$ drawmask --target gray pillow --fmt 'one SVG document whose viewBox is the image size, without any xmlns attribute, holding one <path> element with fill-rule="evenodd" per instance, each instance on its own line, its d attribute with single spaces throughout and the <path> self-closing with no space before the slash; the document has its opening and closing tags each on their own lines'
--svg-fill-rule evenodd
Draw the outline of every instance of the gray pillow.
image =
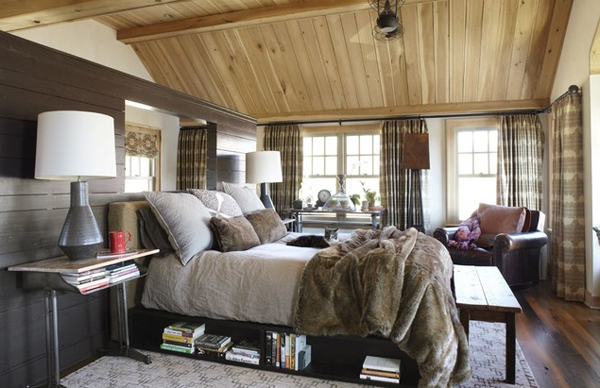
<svg viewBox="0 0 600 388">
<path fill-rule="evenodd" d="M 230 217 L 234 217 L 243 215 L 242 209 L 240 207 L 233 197 L 226 193 L 213 190 L 195 189 L 188 189 L 188 192 L 197 197 L 208 209 L 212 216 Z"/>
<path fill-rule="evenodd" d="M 235 184 L 223 182 L 223 187 L 225 192 L 233 197 L 238 204 L 244 214 L 252 212 L 259 210 L 265 209 L 265 207 L 260 199 L 257 195 L 255 191 L 245 186 L 240 186 Z"/>
<path fill-rule="evenodd" d="M 161 257 L 171 252 L 174 252 L 174 248 L 171 245 L 168 238 L 168 234 L 160 224 L 151 207 L 143 207 L 136 211 L 140 228 L 140 238 L 143 246 L 148 249 L 158 249 L 161 251 L 154 256 Z"/>
<path fill-rule="evenodd" d="M 176 251 L 183 265 L 187 264 L 192 257 L 201 251 L 212 247 L 213 239 L 209 224 L 211 216 L 208 210 L 199 199 L 192 195 L 187 193 L 145 192 L 144 194 L 159 222 L 167 233 L 170 242 L 172 246 Z"/>
<path fill-rule="evenodd" d="M 246 214 L 246 217 L 254 229 L 260 240 L 261 245 L 277 241 L 286 236 L 287 234 L 287 229 L 276 212 L 272 209 L 264 209 L 252 213 Z"/>
<path fill-rule="evenodd" d="M 210 219 L 210 224 L 213 229 L 219 248 L 221 252 L 240 251 L 249 249 L 255 246 L 260 245 L 260 241 L 251 224 L 244 216 L 237 216 L 239 217 L 228 218 L 214 217 Z"/>
</svg>

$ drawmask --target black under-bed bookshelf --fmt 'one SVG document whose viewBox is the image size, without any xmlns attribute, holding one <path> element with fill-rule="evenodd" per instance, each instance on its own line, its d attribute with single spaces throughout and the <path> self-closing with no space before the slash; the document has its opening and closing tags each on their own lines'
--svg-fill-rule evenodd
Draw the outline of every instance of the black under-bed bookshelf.
<svg viewBox="0 0 600 388">
<path fill-rule="evenodd" d="M 312 362 L 303 370 L 297 371 L 265 365 L 266 330 L 282 333 L 294 333 L 291 327 L 246 322 L 203 318 L 168 313 L 163 311 L 135 307 L 129 310 L 129 328 L 131 346 L 138 349 L 164 353 L 191 358 L 277 372 L 363 384 L 387 387 L 416 387 L 420 378 L 416 361 L 402 351 L 389 340 L 378 337 L 369 337 L 335 336 L 331 337 L 317 336 L 307 336 L 307 342 L 312 346 Z M 177 321 L 185 321 L 205 324 L 205 332 L 231 336 L 234 342 L 244 339 L 256 340 L 260 343 L 261 356 L 259 365 L 255 365 L 208 357 L 197 354 L 191 355 L 160 349 L 163 329 L 170 324 Z M 400 384 L 389 383 L 360 379 L 359 375 L 364 359 L 368 355 L 401 359 L 401 373 Z"/>
</svg>

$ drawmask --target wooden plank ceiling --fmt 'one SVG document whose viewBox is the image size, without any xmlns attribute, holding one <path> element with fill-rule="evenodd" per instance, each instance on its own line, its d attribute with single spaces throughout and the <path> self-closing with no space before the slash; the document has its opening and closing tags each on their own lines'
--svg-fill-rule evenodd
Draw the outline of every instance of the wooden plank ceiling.
<svg viewBox="0 0 600 388">
<path fill-rule="evenodd" d="M 67 0 L 25 2 L 18 0 L 3 0 L 0 6 L 0 30 L 9 31 L 55 23 L 92 18 L 116 30 L 118 39 L 132 46 L 156 82 L 172 88 L 253 116 L 264 122 L 446 113 L 539 108 L 548 104 L 573 0 L 407 0 L 399 13 L 405 32 L 401 39 L 388 43 L 377 42 L 372 35 L 376 14 L 365 0 Z"/>
</svg>

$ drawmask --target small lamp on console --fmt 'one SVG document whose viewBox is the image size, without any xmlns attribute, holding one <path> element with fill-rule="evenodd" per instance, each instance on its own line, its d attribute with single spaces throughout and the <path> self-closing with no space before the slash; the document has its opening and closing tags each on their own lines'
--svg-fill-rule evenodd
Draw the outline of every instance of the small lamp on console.
<svg viewBox="0 0 600 388">
<path fill-rule="evenodd" d="M 269 188 L 268 183 L 273 183 L 282 182 L 282 173 L 280 151 L 257 151 L 257 152 L 246 153 L 246 183 L 260 183 L 261 187 L 261 193 L 260 198 L 266 208 L 274 208 L 272 201 L 269 195 Z"/>
<path fill-rule="evenodd" d="M 66 180 L 72 181 L 70 187 L 70 207 L 57 244 L 70 260 L 94 258 L 98 250 L 102 248 L 104 240 L 89 203 L 88 186 L 87 180 L 111 178 L 116 176 L 114 132 L 114 121 L 112 117 L 100 113 L 79 111 L 51 111 L 38 114 L 37 139 L 35 169 L 35 179 Z"/>
</svg>

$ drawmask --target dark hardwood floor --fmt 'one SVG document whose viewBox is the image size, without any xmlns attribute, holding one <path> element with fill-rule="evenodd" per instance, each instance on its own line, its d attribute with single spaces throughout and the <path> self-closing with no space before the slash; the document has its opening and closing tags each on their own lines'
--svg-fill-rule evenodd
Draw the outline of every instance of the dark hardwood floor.
<svg viewBox="0 0 600 388">
<path fill-rule="evenodd" d="M 579 302 L 567 302 L 557 297 L 551 290 L 549 282 L 544 281 L 530 287 L 513 290 L 523 309 L 523 314 L 517 314 L 517 335 L 518 341 L 540 387 L 545 388 L 565 387 L 574 388 L 600 387 L 600 311 L 591 309 Z"/>
</svg>

